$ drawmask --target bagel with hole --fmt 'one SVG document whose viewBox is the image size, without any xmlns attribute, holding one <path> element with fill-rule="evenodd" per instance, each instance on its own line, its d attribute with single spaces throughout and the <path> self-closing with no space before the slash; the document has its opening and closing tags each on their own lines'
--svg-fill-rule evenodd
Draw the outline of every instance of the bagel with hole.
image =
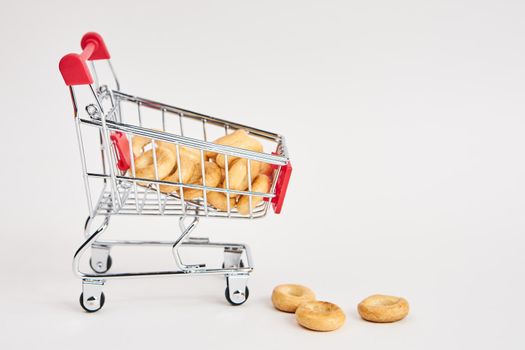
<svg viewBox="0 0 525 350">
<path fill-rule="evenodd" d="M 225 193 L 214 191 L 208 191 L 206 194 L 208 204 L 212 206 L 221 211 L 228 211 L 228 201 L 227 196 Z M 230 211 L 234 209 L 236 205 L 236 200 L 234 196 L 230 195 Z"/>
<path fill-rule="evenodd" d="M 323 301 L 310 301 L 300 304 L 295 313 L 296 319 L 299 324 L 304 327 L 311 330 L 324 332 L 333 331 L 339 328 L 344 324 L 346 317 L 340 307 L 332 303 Z"/>
<path fill-rule="evenodd" d="M 191 184 L 196 184 L 201 182 L 202 178 L 202 172 L 201 165 L 200 163 L 196 163 L 196 166 L 194 166 L 192 175 L 188 181 Z"/>
<path fill-rule="evenodd" d="M 272 176 L 274 169 L 273 165 L 268 163 L 265 163 L 261 162 L 260 165 L 259 169 L 259 173 L 262 174 L 269 176 Z"/>
<path fill-rule="evenodd" d="M 270 189 L 270 179 L 267 175 L 259 174 L 255 179 L 252 184 L 251 188 L 251 192 L 268 193 Z M 237 204 L 237 208 L 240 214 L 246 215 L 250 214 L 250 195 L 241 195 L 239 199 Z M 261 202 L 262 202 L 264 197 L 258 196 L 251 196 L 251 206 L 252 210 Z"/>
<path fill-rule="evenodd" d="M 213 162 L 204 162 L 205 178 L 205 185 L 208 187 L 216 187 L 222 180 L 220 168 Z M 198 198 L 203 198 L 203 190 L 190 188 L 184 188 L 184 198 L 187 200 L 192 200 Z M 200 164 L 194 168 L 198 169 L 200 175 L 202 173 L 202 169 Z M 204 185 L 202 181 L 198 181 L 199 184 Z M 201 175 L 199 180 L 202 180 L 202 175 Z M 196 181 L 192 183 L 197 183 Z"/>
<path fill-rule="evenodd" d="M 237 159 L 233 162 L 228 170 L 228 183 L 229 189 L 243 191 L 248 188 L 248 165 L 247 159 L 240 158 L 242 159 Z M 256 161 L 250 161 L 250 174 L 252 181 L 259 173 L 260 163 Z"/>
<path fill-rule="evenodd" d="M 189 183 L 190 180 L 195 171 L 195 167 L 200 166 L 189 158 L 181 155 L 180 163 L 177 167 L 176 171 L 172 174 L 161 179 L 164 181 L 174 182 Z M 161 192 L 166 193 L 171 193 L 179 190 L 179 186 L 167 185 L 160 185 L 159 187 Z M 180 179 L 179 176 L 179 171 L 180 173 Z"/>
<path fill-rule="evenodd" d="M 143 154 L 145 149 L 148 145 L 152 144 L 152 139 L 147 137 L 137 135 L 132 137 L 132 149 L 134 157 L 136 158 Z M 200 150 L 188 147 L 182 146 L 178 146 L 181 159 L 182 158 L 186 158 L 196 163 L 201 163 L 201 157 Z M 176 144 L 164 141 L 156 140 L 155 143 L 157 147 L 163 147 L 168 149 L 172 151 L 175 156 L 175 161 L 177 164 L 177 148 Z"/>
<path fill-rule="evenodd" d="M 153 180 L 157 179 L 157 175 L 159 180 L 169 175 L 173 169 L 176 163 L 175 155 L 168 149 L 164 147 L 159 147 L 155 149 L 155 153 L 157 166 L 157 174 L 155 172 L 155 160 L 153 154 L 153 149 L 143 153 L 135 159 L 135 173 L 136 177 Z"/>
<path fill-rule="evenodd" d="M 299 305 L 305 302 L 315 300 L 315 295 L 313 291 L 306 287 L 301 285 L 295 284 L 282 284 L 274 288 L 271 299 L 273 304 L 275 308 L 281 311 L 288 312 L 295 312 Z"/>
<path fill-rule="evenodd" d="M 246 130 L 242 129 L 238 129 L 233 132 L 218 138 L 213 143 L 221 145 L 232 146 L 237 143 L 242 142 L 242 140 L 248 137 L 248 133 Z M 207 151 L 205 154 L 207 158 L 215 160 L 217 153 L 211 151 Z"/>
<path fill-rule="evenodd" d="M 393 296 L 376 294 L 368 297 L 358 304 L 358 312 L 363 319 L 371 322 L 382 323 L 387 323 L 399 321 L 407 316 L 409 312 L 409 304 L 404 298 Z"/>
<path fill-rule="evenodd" d="M 135 158 L 141 156 L 144 151 L 145 146 L 150 143 L 151 143 L 151 139 L 146 137 L 140 136 L 137 135 L 132 138 L 132 148 L 133 154 Z"/>
<path fill-rule="evenodd" d="M 262 152 L 263 148 L 262 144 L 256 139 L 247 135 L 246 136 L 232 143 L 230 146 L 248 150 L 258 152 Z M 217 154 L 215 160 L 218 165 L 223 168 L 225 167 L 225 154 Z M 228 156 L 228 164 L 230 164 L 235 160 L 239 157 L 232 156 Z"/>
</svg>

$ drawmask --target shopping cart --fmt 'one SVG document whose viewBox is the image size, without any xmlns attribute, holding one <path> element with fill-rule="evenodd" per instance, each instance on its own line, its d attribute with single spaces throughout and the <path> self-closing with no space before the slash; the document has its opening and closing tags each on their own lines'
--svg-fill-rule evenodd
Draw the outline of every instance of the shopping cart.
<svg viewBox="0 0 525 350">
<path fill-rule="evenodd" d="M 73 271 L 82 281 L 81 305 L 87 312 L 95 312 L 102 308 L 105 298 L 102 288 L 106 280 L 132 277 L 190 275 L 224 275 L 226 279 L 225 297 L 233 305 L 242 305 L 250 294 L 246 283 L 253 268 L 253 261 L 247 244 L 211 242 L 208 238 L 190 236 L 197 226 L 200 217 L 252 219 L 264 217 L 271 205 L 275 213 L 280 213 L 292 169 L 284 138 L 280 135 L 120 92 L 119 82 L 110 61 L 110 55 L 101 36 L 92 32 L 84 35 L 81 41 L 82 53 L 65 55 L 60 61 L 59 68 L 71 95 L 89 213 L 84 227 L 85 241 L 74 254 Z M 113 215 L 178 216 L 180 233 L 174 241 L 101 239 Z M 169 246 L 177 268 L 165 271 L 109 273 L 112 263 L 110 251 L 113 246 Z M 159 147 L 160 143 L 172 147 L 180 165 L 182 149 L 196 151 L 200 158 L 199 166 L 201 182 L 184 182 L 181 177 L 160 178 Z M 267 193 L 252 191 L 252 181 L 248 180 L 248 188 L 242 190 L 230 188 L 228 172 L 229 164 L 240 158 L 247 162 L 247 179 L 251 179 L 252 164 L 270 164 L 270 185 Z M 209 247 L 224 250 L 223 261 L 213 268 L 203 264 L 184 264 L 180 254 L 181 247 Z M 223 136 L 240 129 L 260 141 L 270 153 L 259 152 L 210 142 L 213 135 Z M 148 139 L 153 160 L 154 176 L 138 177 L 132 143 L 135 137 Z M 209 153 L 224 156 L 223 185 L 207 186 L 205 166 Z M 227 207 L 219 209 L 208 203 L 207 196 L 221 192 L 226 198 Z M 249 200 L 249 213 L 242 213 L 235 208 L 235 199 L 244 196 Z M 93 272 L 83 272 L 80 266 L 81 258 L 91 248 L 89 264 Z M 199 198 L 185 199 L 184 195 L 188 189 L 202 190 Z M 101 72 L 105 68 L 111 85 L 102 83 Z M 161 191 L 162 185 L 171 185 L 176 191 L 168 193 Z"/>
</svg>

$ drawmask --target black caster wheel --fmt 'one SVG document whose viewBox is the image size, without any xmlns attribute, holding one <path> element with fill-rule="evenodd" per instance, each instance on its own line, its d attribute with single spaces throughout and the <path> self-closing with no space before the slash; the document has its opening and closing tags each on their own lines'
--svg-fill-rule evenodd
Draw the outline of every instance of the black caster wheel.
<svg viewBox="0 0 525 350">
<path fill-rule="evenodd" d="M 240 260 L 239 268 L 240 266 L 241 268 L 245 267 L 243 260 Z M 223 261 L 222 266 L 223 270 L 225 268 L 225 264 Z"/>
<path fill-rule="evenodd" d="M 228 302 L 232 305 L 234 306 L 238 306 L 244 304 L 248 299 L 249 295 L 249 291 L 248 287 L 245 287 L 245 292 L 243 296 L 241 293 L 238 293 L 238 297 L 236 297 L 234 301 L 230 298 L 230 294 L 229 287 L 226 287 L 225 292 L 225 297 Z"/>
<path fill-rule="evenodd" d="M 110 255 L 108 255 L 106 266 L 106 269 L 104 270 L 100 270 L 98 267 L 94 266 L 93 265 L 91 257 L 89 261 L 89 262 L 91 269 L 97 273 L 106 273 L 111 268 L 112 264 L 112 259 Z"/>
<path fill-rule="evenodd" d="M 98 311 L 102 308 L 105 302 L 105 296 L 103 292 L 102 291 L 100 298 L 100 302 L 98 306 L 99 307 L 93 307 L 89 305 L 85 305 L 84 302 L 83 297 L 83 293 L 81 293 L 79 301 L 81 306 L 86 312 L 91 313 Z"/>
</svg>

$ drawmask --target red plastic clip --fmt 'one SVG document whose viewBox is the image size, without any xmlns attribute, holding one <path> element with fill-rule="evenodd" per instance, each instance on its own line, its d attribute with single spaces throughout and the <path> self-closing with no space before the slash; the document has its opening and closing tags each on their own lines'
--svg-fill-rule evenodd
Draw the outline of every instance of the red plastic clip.
<svg viewBox="0 0 525 350">
<path fill-rule="evenodd" d="M 116 149 L 117 159 L 118 157 L 117 167 L 122 171 L 126 171 L 130 168 L 131 164 L 130 159 L 130 149 L 128 139 L 126 135 L 121 132 L 116 131 L 111 133 L 110 138 L 113 144 Z"/>
<path fill-rule="evenodd" d="M 292 171 L 292 166 L 290 161 L 285 166 L 281 166 L 280 173 L 279 171 L 279 176 L 276 183 L 275 192 L 276 196 L 272 199 L 272 203 L 273 209 L 276 214 L 280 214 L 282 209 L 288 186 Z"/>
</svg>

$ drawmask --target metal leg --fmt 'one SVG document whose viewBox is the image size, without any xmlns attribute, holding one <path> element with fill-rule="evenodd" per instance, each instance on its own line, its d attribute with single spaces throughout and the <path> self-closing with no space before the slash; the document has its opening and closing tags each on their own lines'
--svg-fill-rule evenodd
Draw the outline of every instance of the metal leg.
<svg viewBox="0 0 525 350">
<path fill-rule="evenodd" d="M 178 250 L 184 241 L 188 239 L 190 234 L 196 227 L 199 221 L 198 217 L 194 217 L 188 227 L 185 226 L 184 221 L 185 217 L 181 217 L 179 220 L 179 226 L 181 231 L 181 235 L 179 237 L 174 243 L 172 247 L 173 256 L 174 256 L 176 263 L 181 270 L 185 272 L 190 272 L 196 270 L 194 269 L 202 268 L 206 266 L 205 264 L 199 264 L 187 265 L 183 263 Z"/>
<path fill-rule="evenodd" d="M 79 277 L 85 277 L 80 271 L 79 265 L 80 263 L 80 259 L 87 249 L 92 246 L 92 245 L 97 239 L 107 228 L 109 224 L 109 216 L 106 216 L 101 224 L 94 233 L 89 236 L 90 232 L 91 224 L 95 216 L 90 216 L 87 220 L 85 225 L 84 232 L 85 236 L 89 238 L 79 247 L 74 256 L 73 263 L 73 272 Z"/>
<path fill-rule="evenodd" d="M 83 291 L 79 300 L 82 307 L 88 312 L 95 312 L 102 308 L 105 301 L 105 297 L 101 290 L 105 280 L 99 279 L 82 278 L 82 287 Z M 109 223 L 109 216 L 105 217 L 103 222 L 90 237 L 89 234 L 92 221 L 95 218 L 91 216 L 87 220 L 85 226 L 85 237 L 89 236 L 89 237 L 76 252 L 73 261 L 73 270 L 76 275 L 82 277 L 82 275 L 79 268 L 80 258 L 84 253 L 106 229 Z M 107 256 L 104 249 L 96 249 L 99 247 L 104 247 L 94 245 L 95 257 L 97 260 L 105 255 L 109 260 L 109 248 L 107 251 Z M 106 264 L 100 266 L 109 268 L 110 264 L 108 260 L 105 260 Z M 92 267 L 97 265 L 92 264 Z"/>
<path fill-rule="evenodd" d="M 95 218 L 95 216 L 88 216 L 85 223 L 84 228 L 84 234 L 85 238 L 89 238 L 91 230 L 91 226 L 93 221 Z M 101 233 L 106 230 L 109 224 L 109 222 L 110 216 L 106 216 L 103 223 L 101 225 L 97 230 L 98 231 L 99 230 L 103 231 L 99 233 Z"/>
<path fill-rule="evenodd" d="M 82 282 L 82 287 L 83 291 L 80 297 L 80 303 L 83 308 L 88 312 L 95 312 L 99 310 L 103 307 L 105 301 L 105 297 L 102 291 L 102 287 L 104 284 L 104 280 L 100 280 L 84 279 Z"/>
</svg>

